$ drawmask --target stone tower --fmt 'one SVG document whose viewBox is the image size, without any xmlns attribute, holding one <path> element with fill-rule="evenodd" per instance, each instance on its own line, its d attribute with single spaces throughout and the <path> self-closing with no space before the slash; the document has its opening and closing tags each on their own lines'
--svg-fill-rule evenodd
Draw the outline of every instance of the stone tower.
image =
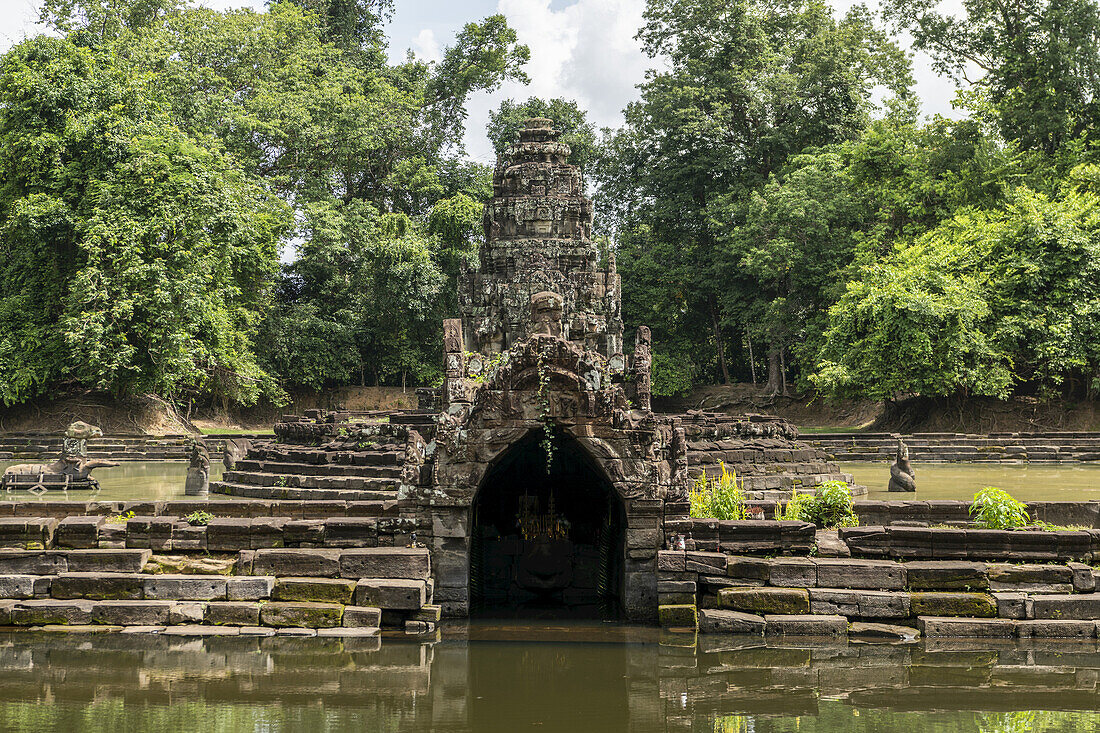
<svg viewBox="0 0 1100 733">
<path fill-rule="evenodd" d="M 566 163 L 571 149 L 559 140 L 548 118 L 528 118 L 518 140 L 499 161 L 494 173 L 494 196 L 484 207 L 485 242 L 480 251 L 478 269 L 464 271 L 459 283 L 459 301 L 464 330 L 463 337 L 467 351 L 489 354 L 501 352 L 535 332 L 559 336 L 607 359 L 613 372 L 623 371 L 620 281 L 612 254 L 606 269 L 599 269 L 599 250 L 591 238 L 593 202 L 584 195 L 579 167 Z"/>
</svg>

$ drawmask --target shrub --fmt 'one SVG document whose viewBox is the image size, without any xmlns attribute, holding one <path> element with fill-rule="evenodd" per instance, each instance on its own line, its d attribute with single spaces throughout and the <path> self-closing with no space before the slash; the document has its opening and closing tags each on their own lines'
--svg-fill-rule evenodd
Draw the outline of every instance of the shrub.
<svg viewBox="0 0 1100 733">
<path fill-rule="evenodd" d="M 1030 523 L 1030 518 L 1025 504 L 1016 500 L 1006 492 L 996 487 L 985 487 L 975 494 L 974 500 L 969 509 L 969 513 L 977 525 L 985 528 L 1006 530 L 1023 527 Z"/>
<path fill-rule="evenodd" d="M 844 481 L 828 481 L 817 486 L 814 494 L 793 494 L 791 499 L 777 514 L 777 519 L 805 521 L 823 528 L 835 528 L 845 526 L 855 526 L 858 522 L 850 489 Z"/>
<path fill-rule="evenodd" d="M 106 523 L 115 524 L 122 524 L 135 517 L 135 513 L 132 511 L 127 511 L 127 512 L 112 516 L 108 516 L 105 520 Z"/>
<path fill-rule="evenodd" d="M 740 520 L 745 518 L 744 495 L 741 482 L 737 479 L 735 471 L 730 470 L 720 461 L 721 473 L 718 478 L 709 478 L 705 473 L 696 479 L 694 486 L 689 490 L 690 516 L 697 518 L 710 518 L 722 520 Z"/>
<path fill-rule="evenodd" d="M 206 526 L 214 517 L 211 513 L 199 510 L 191 513 L 184 518 L 191 526 Z"/>
</svg>

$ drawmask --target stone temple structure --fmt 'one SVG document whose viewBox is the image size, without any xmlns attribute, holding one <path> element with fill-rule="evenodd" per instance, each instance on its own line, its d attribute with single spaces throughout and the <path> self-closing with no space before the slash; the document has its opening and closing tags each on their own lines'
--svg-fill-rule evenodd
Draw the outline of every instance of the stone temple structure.
<svg viewBox="0 0 1100 733">
<path fill-rule="evenodd" d="M 211 492 L 267 499 L 327 499 L 354 502 L 356 512 L 378 518 L 369 529 L 378 545 L 424 545 L 431 551 L 432 597 L 448 616 L 518 612 L 599 614 L 639 621 L 656 621 L 658 602 L 658 555 L 688 516 L 688 488 L 695 475 L 727 465 L 737 471 L 750 497 L 772 501 L 829 479 L 848 480 L 822 451 L 798 443 L 793 427 L 776 418 L 704 414 L 664 415 L 651 411 L 650 331 L 637 326 L 629 354 L 624 353 L 619 280 L 613 255 L 603 264 L 591 234 L 593 207 L 584 194 L 579 169 L 567 163 L 569 152 L 545 119 L 532 119 L 494 171 L 494 197 L 485 205 L 485 239 L 478 268 L 463 273 L 459 286 L 460 317 L 443 322 L 445 378 L 440 390 L 423 390 L 419 410 L 387 413 L 314 413 L 287 417 L 275 427 L 276 442 L 254 444 Z"/>
</svg>

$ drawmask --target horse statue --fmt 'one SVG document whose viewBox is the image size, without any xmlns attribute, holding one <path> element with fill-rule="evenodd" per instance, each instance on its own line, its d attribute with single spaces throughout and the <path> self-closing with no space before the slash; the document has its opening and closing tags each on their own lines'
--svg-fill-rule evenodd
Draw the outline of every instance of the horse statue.
<svg viewBox="0 0 1100 733">
<path fill-rule="evenodd" d="M 903 441 L 899 438 L 895 464 L 891 464 L 890 471 L 891 478 L 887 489 L 892 492 L 912 492 L 916 491 L 915 480 L 915 472 L 909 462 L 909 450 Z"/>
<path fill-rule="evenodd" d="M 97 427 L 78 420 L 70 425 L 63 440 L 61 457 L 53 463 L 38 463 L 18 464 L 8 467 L 0 479 L 0 489 L 5 490 L 20 488 L 42 491 L 50 488 L 71 489 L 98 489 L 99 483 L 89 475 L 96 468 L 118 466 L 117 462 L 87 458 L 87 439 L 103 436 L 103 432 Z"/>
<path fill-rule="evenodd" d="M 210 454 L 201 439 L 193 439 L 189 451 L 189 458 L 190 462 L 185 481 L 185 496 L 203 496 L 208 494 L 209 488 Z"/>
</svg>

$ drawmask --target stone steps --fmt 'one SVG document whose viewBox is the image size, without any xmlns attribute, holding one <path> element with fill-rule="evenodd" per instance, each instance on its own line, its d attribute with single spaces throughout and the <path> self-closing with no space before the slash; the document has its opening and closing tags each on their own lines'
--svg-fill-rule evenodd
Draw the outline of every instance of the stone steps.
<svg viewBox="0 0 1100 733">
<path fill-rule="evenodd" d="M 433 632 L 441 614 L 439 606 L 432 605 L 433 590 L 428 551 L 422 548 L 316 549 L 243 550 L 230 560 L 191 555 L 182 559 L 155 555 L 148 549 L 95 550 L 0 551 L 0 626 L 84 625 L 134 627 L 173 627 L 182 625 L 287 628 L 358 628 L 399 627 L 411 633 Z M 196 572 L 158 572 L 174 565 Z"/>
<path fill-rule="evenodd" d="M 385 490 L 363 490 L 308 488 L 295 488 L 246 484 L 223 480 L 210 482 L 210 489 L 212 493 L 252 499 L 310 501 L 380 501 L 393 500 L 396 496 L 397 485 Z"/>
<path fill-rule="evenodd" d="M 380 464 L 362 465 L 301 463 L 245 459 L 237 462 L 234 470 L 239 472 L 268 473 L 283 475 L 322 476 L 366 476 L 382 478 L 401 478 L 401 467 L 394 463 L 384 465 Z"/>
<path fill-rule="evenodd" d="M 287 475 L 259 472 L 234 470 L 223 473 L 223 482 L 251 486 L 308 489 L 324 489 L 366 491 L 396 491 L 399 475 L 395 477 L 348 476 Z"/>
</svg>

